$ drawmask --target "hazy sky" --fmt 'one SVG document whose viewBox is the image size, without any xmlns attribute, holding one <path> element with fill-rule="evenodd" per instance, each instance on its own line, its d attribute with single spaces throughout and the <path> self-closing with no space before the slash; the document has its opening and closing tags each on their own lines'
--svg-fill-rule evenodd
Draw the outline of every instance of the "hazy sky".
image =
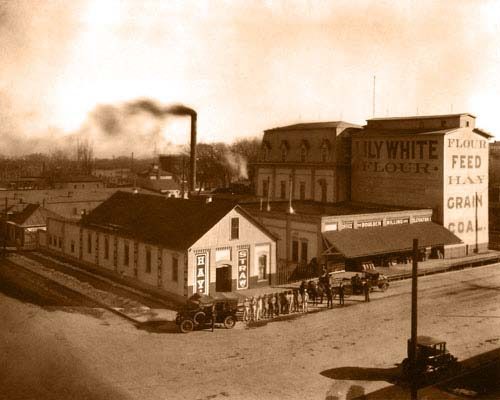
<svg viewBox="0 0 500 400">
<path fill-rule="evenodd" d="M 361 124 L 372 115 L 373 76 L 376 76 L 376 117 L 469 112 L 478 117 L 477 125 L 500 138 L 500 120 L 498 110 L 500 102 L 500 1 L 474 0 L 411 1 L 407 0 L 381 1 L 334 0 L 330 1 L 283 1 L 39 0 L 0 0 L 0 144 L 4 152 L 16 153 L 52 149 L 58 144 L 73 145 L 75 133 L 91 135 L 97 156 L 128 154 L 152 154 L 155 142 L 158 151 L 164 151 L 168 143 L 186 143 L 189 136 L 188 118 L 172 117 L 163 121 L 125 120 L 123 138 L 110 137 L 95 128 L 92 118 L 96 106 L 111 105 L 119 113 L 123 103 L 141 98 L 149 98 L 163 104 L 183 103 L 198 111 L 199 140 L 230 142 L 239 137 L 261 135 L 264 129 L 302 121 L 343 120 Z M 150 135 L 156 139 L 143 140 Z"/>
</svg>

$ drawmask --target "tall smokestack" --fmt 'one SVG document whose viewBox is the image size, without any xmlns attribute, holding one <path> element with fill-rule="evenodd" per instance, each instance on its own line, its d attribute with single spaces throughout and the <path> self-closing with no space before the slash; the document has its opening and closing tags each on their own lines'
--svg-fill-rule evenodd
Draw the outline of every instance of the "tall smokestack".
<svg viewBox="0 0 500 400">
<path fill-rule="evenodd" d="M 195 111 L 191 115 L 191 131 L 190 154 L 190 178 L 189 187 L 190 191 L 194 191 L 196 184 L 196 158 L 197 154 L 196 150 L 197 138 L 197 115 Z"/>
</svg>

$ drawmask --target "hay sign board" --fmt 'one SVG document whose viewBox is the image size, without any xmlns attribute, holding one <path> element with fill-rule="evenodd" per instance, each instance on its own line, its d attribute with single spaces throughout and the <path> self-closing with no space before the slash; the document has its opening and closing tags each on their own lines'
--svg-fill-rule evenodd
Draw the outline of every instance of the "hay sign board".
<svg viewBox="0 0 500 400">
<path fill-rule="evenodd" d="M 196 292 L 202 294 L 207 294 L 207 286 L 206 282 L 208 258 L 208 254 L 196 254 Z"/>
</svg>

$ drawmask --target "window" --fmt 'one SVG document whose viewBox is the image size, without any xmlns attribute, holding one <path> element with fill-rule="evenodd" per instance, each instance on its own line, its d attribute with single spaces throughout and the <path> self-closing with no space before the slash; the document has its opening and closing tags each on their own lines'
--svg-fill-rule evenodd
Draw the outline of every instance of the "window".
<svg viewBox="0 0 500 400">
<path fill-rule="evenodd" d="M 259 256 L 258 261 L 258 267 L 259 265 L 258 272 L 258 278 L 259 280 L 263 280 L 267 278 L 267 258 L 268 260 L 267 254 L 263 254 Z"/>
<path fill-rule="evenodd" d="M 307 241 L 302 241 L 301 244 L 301 262 L 303 263 L 307 263 L 308 257 L 308 245 Z"/>
<path fill-rule="evenodd" d="M 327 200 L 327 184 L 323 179 L 320 183 L 321 193 L 321 202 L 324 202 L 324 204 Z"/>
<path fill-rule="evenodd" d="M 130 265 L 129 264 L 129 245 L 130 244 L 126 243 L 124 245 L 124 257 L 123 264 L 126 266 Z"/>
<path fill-rule="evenodd" d="M 286 181 L 281 181 L 280 184 L 280 198 L 285 199 L 286 197 Z"/>
<path fill-rule="evenodd" d="M 287 155 L 287 151 L 286 147 L 282 147 L 281 152 L 281 159 L 284 163 L 286 161 Z"/>
<path fill-rule="evenodd" d="M 324 145 L 321 149 L 321 158 L 322 162 L 327 162 L 328 160 L 328 148 L 325 146 Z"/>
<path fill-rule="evenodd" d="M 299 243 L 297 240 L 293 240 L 292 243 L 292 261 L 294 262 L 298 262 L 299 257 L 298 252 L 299 254 Z"/>
<path fill-rule="evenodd" d="M 231 239 L 239 239 L 239 218 L 231 218 Z"/>
<path fill-rule="evenodd" d="M 303 146 L 302 148 L 301 146 L 300 154 L 300 158 L 301 162 L 306 162 L 307 158 L 307 148 Z"/>
<path fill-rule="evenodd" d="M 268 149 L 267 147 L 263 147 L 262 151 L 261 155 L 262 153 L 262 161 L 267 161 L 268 159 Z"/>
<path fill-rule="evenodd" d="M 92 236 L 90 232 L 88 233 L 87 234 L 87 251 L 90 255 L 92 252 Z"/>
<path fill-rule="evenodd" d="M 470 125 L 469 121 L 466 121 L 466 127 L 469 127 Z"/>
<path fill-rule="evenodd" d="M 151 273 L 151 251 L 148 247 L 146 250 L 146 268 L 145 272 L 147 273 Z"/>
<path fill-rule="evenodd" d="M 104 257 L 105 259 L 109 259 L 109 238 L 106 236 L 104 239 Z"/>
<path fill-rule="evenodd" d="M 178 259 L 177 257 L 173 257 L 172 260 L 172 281 L 177 282 L 178 282 Z"/>
<path fill-rule="evenodd" d="M 75 243 L 72 239 L 70 246 L 72 254 L 73 253 L 75 252 Z"/>
<path fill-rule="evenodd" d="M 299 187 L 300 196 L 300 200 L 305 200 L 305 195 L 306 187 L 305 182 L 300 182 Z"/>
<path fill-rule="evenodd" d="M 263 180 L 262 185 L 262 196 L 264 197 L 268 197 L 269 191 L 269 182 L 266 178 L 266 180 Z"/>
</svg>

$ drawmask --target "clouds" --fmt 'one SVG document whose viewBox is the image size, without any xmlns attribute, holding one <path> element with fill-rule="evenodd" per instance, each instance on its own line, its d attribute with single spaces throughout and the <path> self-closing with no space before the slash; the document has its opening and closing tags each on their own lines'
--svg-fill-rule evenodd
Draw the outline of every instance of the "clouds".
<svg viewBox="0 0 500 400">
<path fill-rule="evenodd" d="M 260 134 L 265 129 L 293 122 L 342 119 L 357 123 L 371 117 L 373 75 L 377 75 L 377 116 L 400 116 L 426 113 L 473 112 L 479 117 L 478 125 L 494 133 L 500 126 L 489 103 L 498 102 L 500 61 L 498 45 L 500 9 L 494 2 L 456 1 L 358 1 L 309 2 L 305 1 L 234 2 L 216 1 L 85 1 L 77 2 L 50 1 L 43 7 L 32 7 L 33 1 L 1 2 L 2 36 L 7 62 L 2 64 L 1 102 L 2 132 L 8 125 L 16 137 L 40 135 L 51 126 L 68 133 L 80 130 L 98 104 L 118 105 L 136 98 L 149 97 L 163 104 L 182 102 L 193 106 L 198 112 L 199 139 L 231 141 L 236 137 Z M 172 119 L 156 129 L 175 143 L 186 142 L 186 122 Z"/>
</svg>

